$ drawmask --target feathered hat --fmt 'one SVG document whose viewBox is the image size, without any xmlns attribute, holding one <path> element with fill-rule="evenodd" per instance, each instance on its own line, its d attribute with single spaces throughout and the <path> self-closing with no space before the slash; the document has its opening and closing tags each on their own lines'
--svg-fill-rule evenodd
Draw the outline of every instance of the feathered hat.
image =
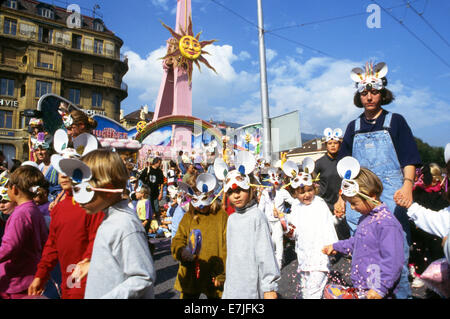
<svg viewBox="0 0 450 319">
<path fill-rule="evenodd" d="M 355 80 L 355 86 L 360 93 L 366 90 L 370 90 L 373 88 L 377 90 L 381 90 L 386 86 L 387 82 L 385 78 L 388 71 L 387 63 L 381 62 L 374 66 L 372 62 L 367 62 L 364 70 L 358 67 L 351 70 L 351 77 L 354 82 Z"/>
</svg>

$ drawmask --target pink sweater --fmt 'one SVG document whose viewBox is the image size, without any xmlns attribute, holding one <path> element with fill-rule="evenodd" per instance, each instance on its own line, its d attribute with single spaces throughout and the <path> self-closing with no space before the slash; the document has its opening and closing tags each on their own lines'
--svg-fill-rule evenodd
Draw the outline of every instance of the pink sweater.
<svg viewBox="0 0 450 319">
<path fill-rule="evenodd" d="M 16 207 L 6 223 L 5 230 L 0 249 L 0 292 L 12 294 L 21 292 L 27 290 L 33 279 L 45 244 L 48 236 L 46 224 L 43 216 L 35 204 L 31 200 Z"/>
</svg>

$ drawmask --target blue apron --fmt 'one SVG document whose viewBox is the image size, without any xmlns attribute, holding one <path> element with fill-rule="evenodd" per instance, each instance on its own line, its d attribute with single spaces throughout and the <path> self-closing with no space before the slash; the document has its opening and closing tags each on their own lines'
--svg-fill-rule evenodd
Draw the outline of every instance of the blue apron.
<svg viewBox="0 0 450 319">
<path fill-rule="evenodd" d="M 408 266 L 410 239 L 410 232 L 407 211 L 404 207 L 397 206 L 393 198 L 396 191 L 402 187 L 403 183 L 403 173 L 389 131 L 392 115 L 390 112 L 386 114 L 383 126 L 383 130 L 371 132 L 360 133 L 362 117 L 355 120 L 355 133 L 352 151 L 352 156 L 358 160 L 361 166 L 369 169 L 379 177 L 383 185 L 383 191 L 380 198 L 382 202 L 386 204 L 391 212 L 396 216 L 403 228 L 404 234 L 404 245 L 405 261 L 398 289 L 397 298 L 411 298 L 411 292 L 408 279 Z M 347 222 L 350 228 L 351 235 L 353 236 L 361 214 L 351 209 L 349 202 L 346 205 L 346 216 Z"/>
</svg>

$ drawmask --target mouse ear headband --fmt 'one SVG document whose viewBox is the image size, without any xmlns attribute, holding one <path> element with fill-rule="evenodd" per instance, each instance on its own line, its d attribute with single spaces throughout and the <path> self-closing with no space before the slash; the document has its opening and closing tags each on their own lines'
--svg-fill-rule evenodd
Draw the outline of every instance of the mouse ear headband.
<svg viewBox="0 0 450 319">
<path fill-rule="evenodd" d="M 373 89 L 380 90 L 385 87 L 385 83 L 382 79 L 387 75 L 388 69 L 386 63 L 382 62 L 378 63 L 374 67 L 372 62 L 367 62 L 364 70 L 358 67 L 352 69 L 350 75 L 353 81 L 355 81 L 355 86 L 360 94 L 365 90 L 369 90 Z"/>
<path fill-rule="evenodd" d="M 360 169 L 360 165 L 357 159 L 350 156 L 348 156 L 341 159 L 337 164 L 337 170 L 339 175 L 342 179 L 340 193 L 347 197 L 353 197 L 358 195 L 371 202 L 377 205 L 381 203 L 373 199 L 359 190 L 359 184 L 354 179 L 359 175 Z"/>
<path fill-rule="evenodd" d="M 315 166 L 314 160 L 310 157 L 306 157 L 302 163 L 302 172 L 300 172 L 296 163 L 290 160 L 286 161 L 283 166 L 283 170 L 286 175 L 290 177 L 290 183 L 284 186 L 285 187 L 290 186 L 294 189 L 301 187 L 308 186 L 312 186 L 314 182 L 319 180 L 317 176 L 316 180 L 312 178 L 312 174 L 314 170 Z"/>
<path fill-rule="evenodd" d="M 224 184 L 224 191 L 227 192 L 230 188 L 234 190 L 238 188 L 238 187 L 242 189 L 247 190 L 252 186 L 258 186 L 256 185 L 251 185 L 249 175 L 253 172 L 256 167 L 257 163 L 255 158 L 250 152 L 244 151 L 239 151 L 235 157 L 234 161 L 234 165 L 235 169 L 229 172 L 225 175 Z M 221 169 L 225 167 L 223 165 L 219 160 L 217 164 L 219 175 Z M 216 161 L 215 163 L 215 173 L 216 171 Z M 223 175 L 221 174 L 219 180 Z"/>
<path fill-rule="evenodd" d="M 73 197 L 75 201 L 81 204 L 85 204 L 90 202 L 93 198 L 95 194 L 95 191 L 102 192 L 119 193 L 123 193 L 123 189 L 118 189 L 100 188 L 94 187 L 88 182 L 92 179 L 92 174 L 91 170 L 85 163 L 80 160 L 76 158 L 62 158 L 59 163 L 59 167 L 64 175 L 68 176 L 72 181 L 75 185 L 73 187 Z"/>
<path fill-rule="evenodd" d="M 65 130 L 59 128 L 54 135 L 53 143 L 54 149 L 58 154 L 53 154 L 51 157 L 51 163 L 53 166 L 59 173 L 64 174 L 59 165 L 60 161 L 64 158 L 79 158 L 98 148 L 98 142 L 96 138 L 91 134 L 87 133 L 83 133 L 79 135 L 73 140 L 73 144 L 74 148 L 68 148 L 69 138 Z"/>
<path fill-rule="evenodd" d="M 342 137 L 342 130 L 339 128 L 337 128 L 333 130 L 330 128 L 326 128 L 323 133 L 325 137 L 325 141 L 327 142 L 331 140 L 333 140 L 340 141 Z"/>
</svg>

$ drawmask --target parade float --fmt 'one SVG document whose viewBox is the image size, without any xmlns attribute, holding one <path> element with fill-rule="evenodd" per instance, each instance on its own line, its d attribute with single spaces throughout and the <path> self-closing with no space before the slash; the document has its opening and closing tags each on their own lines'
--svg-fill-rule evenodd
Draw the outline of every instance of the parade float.
<svg viewBox="0 0 450 319">
<path fill-rule="evenodd" d="M 215 70 L 203 56 L 209 53 L 203 50 L 205 46 L 212 44 L 215 40 L 200 41 L 201 32 L 194 36 L 191 14 L 191 0 L 178 0 L 175 30 L 163 23 L 163 27 L 169 31 L 172 37 L 167 40 L 167 53 L 162 59 L 163 74 L 155 107 L 154 116 L 151 122 L 138 122 L 136 138 L 143 146 L 138 155 L 141 161 L 145 160 L 150 154 L 175 159 L 180 150 L 190 154 L 194 153 L 206 157 L 206 153 L 223 152 L 222 132 L 206 121 L 192 116 L 192 75 L 195 64 L 200 71 L 200 62 L 215 72 Z"/>
<path fill-rule="evenodd" d="M 142 144 L 135 138 L 137 132 L 137 128 L 127 129 L 117 122 L 103 115 L 93 115 L 92 117 L 97 123 L 96 128 L 91 132 L 97 139 L 101 147 L 113 149 L 119 153 L 124 160 L 131 160 L 136 164 L 138 151 L 142 148 Z M 64 122 L 64 117 L 68 115 L 73 110 L 79 110 L 86 113 L 86 110 L 80 108 L 68 100 L 55 94 L 44 94 L 39 100 L 37 107 L 37 116 L 42 124 L 42 130 L 51 136 L 59 129 L 66 129 Z"/>
</svg>

